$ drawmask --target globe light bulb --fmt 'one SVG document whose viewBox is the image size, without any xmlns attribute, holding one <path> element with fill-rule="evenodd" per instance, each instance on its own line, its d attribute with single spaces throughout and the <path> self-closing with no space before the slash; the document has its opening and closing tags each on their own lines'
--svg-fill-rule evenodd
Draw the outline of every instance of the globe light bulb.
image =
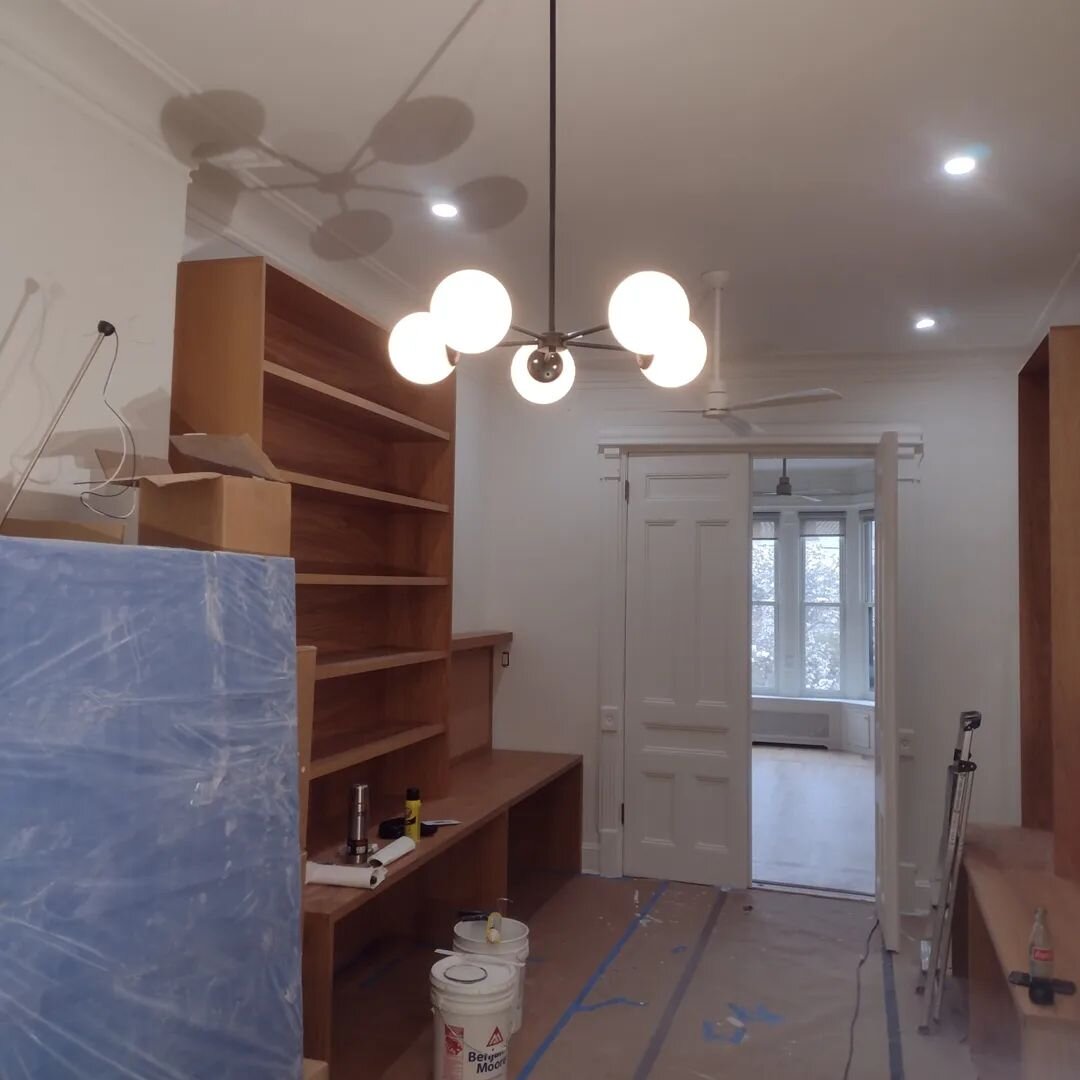
<svg viewBox="0 0 1080 1080">
<path fill-rule="evenodd" d="M 664 339 L 652 357 L 651 363 L 642 369 L 645 376 L 655 385 L 666 388 L 682 387 L 692 381 L 704 368 L 707 357 L 707 342 L 701 330 L 691 321 L 687 321 Z"/>
<path fill-rule="evenodd" d="M 518 349 L 513 356 L 510 372 L 513 385 L 519 394 L 533 404 L 551 404 L 565 397 L 573 385 L 576 374 L 576 367 L 571 353 L 565 349 L 559 350 L 558 354 L 563 363 L 563 369 L 557 378 L 550 382 L 542 382 L 533 377 L 529 370 L 529 358 L 537 350 L 535 345 L 527 345 Z"/>
<path fill-rule="evenodd" d="M 493 348 L 502 340 L 509 328 L 512 316 L 511 300 L 504 286 L 492 275 L 476 269 L 465 269 L 450 274 L 435 288 L 431 301 L 430 310 L 441 339 L 454 350 L 463 353 L 481 353 Z"/>
<path fill-rule="evenodd" d="M 608 312 L 610 329 L 621 345 L 629 351 L 641 355 L 654 355 L 671 332 L 689 320 L 690 310 L 687 295 L 679 283 L 669 275 L 656 271 L 642 271 L 631 275 L 621 282 L 611 296 Z"/>
<path fill-rule="evenodd" d="M 389 336 L 388 349 L 391 362 L 396 371 L 405 379 L 420 384 L 432 384 L 440 381 L 450 375 L 454 369 L 431 314 L 425 311 L 406 315 L 393 328 Z"/>
</svg>

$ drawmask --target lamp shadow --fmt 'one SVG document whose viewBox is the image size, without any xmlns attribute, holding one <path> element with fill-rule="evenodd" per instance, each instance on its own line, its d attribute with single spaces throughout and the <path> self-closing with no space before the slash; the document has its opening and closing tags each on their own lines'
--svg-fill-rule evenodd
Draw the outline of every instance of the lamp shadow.
<svg viewBox="0 0 1080 1080">
<path fill-rule="evenodd" d="M 373 256 L 393 238 L 394 221 L 384 210 L 362 204 L 365 196 L 392 196 L 406 202 L 425 199 L 428 193 L 379 181 L 379 166 L 422 166 L 441 160 L 463 147 L 474 130 L 475 116 L 469 105 L 456 97 L 416 94 L 427 75 L 487 1 L 475 0 L 418 71 L 392 106 L 380 117 L 340 164 L 329 169 L 277 149 L 265 141 L 266 109 L 256 98 L 240 90 L 218 89 L 168 99 L 159 116 L 162 134 L 173 155 L 192 168 L 190 200 L 225 225 L 230 224 L 241 199 L 268 193 L 298 196 L 320 221 L 308 239 L 313 253 L 326 261 L 340 261 Z M 501 228 L 517 218 L 527 206 L 528 190 L 519 179 L 493 174 L 469 180 L 445 196 L 458 207 L 460 227 L 466 232 L 481 233 Z M 319 204 L 329 204 L 329 213 Z"/>
</svg>

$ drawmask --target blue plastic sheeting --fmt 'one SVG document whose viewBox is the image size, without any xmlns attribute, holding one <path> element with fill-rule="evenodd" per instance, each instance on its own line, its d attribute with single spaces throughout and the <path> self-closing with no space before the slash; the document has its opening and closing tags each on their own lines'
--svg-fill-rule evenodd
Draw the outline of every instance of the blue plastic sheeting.
<svg viewBox="0 0 1080 1080">
<path fill-rule="evenodd" d="M 0 539 L 0 1079 L 296 1080 L 302 1071 L 294 579 L 292 561 L 227 554 L 56 541 Z"/>
</svg>

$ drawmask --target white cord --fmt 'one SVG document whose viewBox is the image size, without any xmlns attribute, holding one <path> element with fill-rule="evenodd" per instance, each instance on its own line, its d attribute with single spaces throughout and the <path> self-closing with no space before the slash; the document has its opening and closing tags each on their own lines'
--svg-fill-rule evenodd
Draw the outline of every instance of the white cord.
<svg viewBox="0 0 1080 1080">
<path fill-rule="evenodd" d="M 134 514 L 137 505 L 133 482 L 130 488 L 132 495 L 132 504 L 125 514 L 113 514 L 92 505 L 91 497 L 106 498 L 115 498 L 122 495 L 129 489 L 121 485 L 119 490 L 105 493 L 104 489 L 113 485 L 123 470 L 129 456 L 129 441 L 131 462 L 131 481 L 134 482 L 136 467 L 136 447 L 133 433 L 123 417 L 109 401 L 107 395 L 110 382 L 119 354 L 119 332 L 114 329 L 115 342 L 114 355 L 110 364 L 102 390 L 102 401 L 120 424 L 122 440 L 122 452 L 120 460 L 112 474 L 102 482 L 91 487 L 80 494 L 80 501 L 84 507 L 99 516 L 115 520 L 126 520 Z"/>
</svg>

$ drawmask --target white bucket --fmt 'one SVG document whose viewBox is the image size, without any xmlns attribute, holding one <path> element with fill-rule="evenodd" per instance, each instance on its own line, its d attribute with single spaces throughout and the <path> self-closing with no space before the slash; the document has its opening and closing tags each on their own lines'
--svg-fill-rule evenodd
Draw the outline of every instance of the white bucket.
<svg viewBox="0 0 1080 1080">
<path fill-rule="evenodd" d="M 434 1023 L 434 1080 L 505 1080 L 507 1073 L 508 1049 L 516 989 L 514 968 L 498 963 L 484 964 L 482 960 L 450 955 L 433 965 L 430 978 Z"/>
<path fill-rule="evenodd" d="M 461 921 L 454 926 L 454 950 L 458 952 L 496 957 L 500 956 L 522 965 L 516 969 L 516 992 L 514 1006 L 514 1014 L 511 1033 L 517 1033 L 522 1026 L 525 988 L 525 966 L 529 953 L 529 928 L 522 922 L 509 918 L 503 918 L 501 928 L 501 942 L 491 943 L 486 940 L 486 923 L 482 921 Z"/>
</svg>

